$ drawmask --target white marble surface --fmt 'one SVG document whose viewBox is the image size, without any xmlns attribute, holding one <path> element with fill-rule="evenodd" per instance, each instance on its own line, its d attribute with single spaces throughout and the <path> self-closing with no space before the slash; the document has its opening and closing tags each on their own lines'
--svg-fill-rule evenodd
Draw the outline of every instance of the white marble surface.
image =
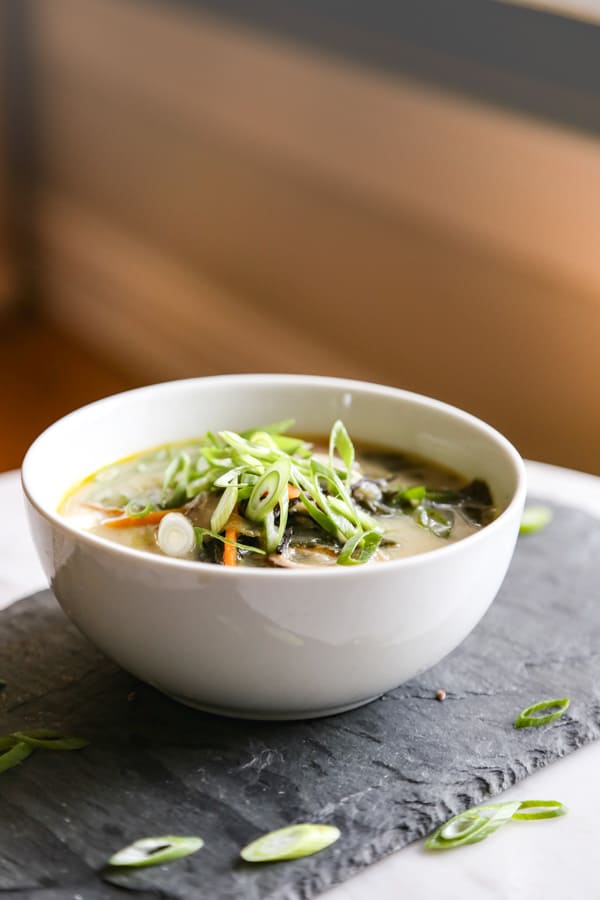
<svg viewBox="0 0 600 900">
<path fill-rule="evenodd" d="M 559 799 L 569 807 L 569 815 L 555 820 L 508 825 L 487 841 L 452 852 L 427 854 L 419 841 L 322 896 L 328 900 L 428 900 L 438 897 L 449 900 L 558 900 L 572 896 L 586 900 L 600 899 L 600 884 L 596 864 L 600 794 L 600 741 L 542 770 L 502 795 L 502 799 Z M 28 533 L 17 472 L 0 475 L 0 583 L 0 608 L 47 584 Z M 538 463 L 528 463 L 529 493 L 536 498 L 546 498 L 584 509 L 600 518 L 600 478 Z"/>
</svg>

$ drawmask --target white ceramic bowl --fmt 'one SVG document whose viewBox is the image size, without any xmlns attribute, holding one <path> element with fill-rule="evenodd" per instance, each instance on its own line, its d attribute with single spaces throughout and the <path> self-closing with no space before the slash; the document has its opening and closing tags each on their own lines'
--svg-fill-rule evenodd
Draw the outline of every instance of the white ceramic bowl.
<svg viewBox="0 0 600 900">
<path fill-rule="evenodd" d="M 273 375 L 233 375 L 165 383 L 113 396 L 80 409 L 53 424 L 31 445 L 23 465 L 23 483 L 35 544 L 54 591 L 65 612 L 100 649 L 134 675 L 183 702 L 215 713 L 254 718 L 305 718 L 333 713 L 363 704 L 435 664 L 464 639 L 485 612 L 501 585 L 514 549 L 526 492 L 523 462 L 510 443 L 485 423 L 442 402 L 389 387 L 324 377 Z M 352 436 L 420 454 L 455 469 L 468 478 L 485 478 L 501 513 L 493 523 L 461 541 L 412 558 L 363 566 L 300 570 L 229 568 L 144 554 L 78 530 L 56 513 L 65 492 L 98 468 L 146 448 L 225 428 L 238 430 L 294 416 L 298 433 L 326 434 L 337 417 L 342 418 Z"/>
</svg>

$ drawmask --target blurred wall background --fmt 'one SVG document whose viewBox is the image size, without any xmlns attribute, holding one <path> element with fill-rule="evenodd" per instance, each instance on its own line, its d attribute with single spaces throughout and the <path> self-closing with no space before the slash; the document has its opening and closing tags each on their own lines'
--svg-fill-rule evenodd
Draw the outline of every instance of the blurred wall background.
<svg viewBox="0 0 600 900">
<path fill-rule="evenodd" d="M 229 371 L 309 371 L 377 380 L 426 393 L 467 408 L 503 430 L 526 456 L 600 473 L 600 417 L 595 409 L 600 362 L 600 180 L 599 27 L 592 22 L 483 0 L 409 5 L 338 3 L 161 2 L 157 0 L 9 0 L 5 5 L 4 121 L 0 130 L 0 304 L 22 302 L 28 318 L 5 325 L 12 350 L 3 360 L 9 384 L 27 346 L 35 376 L 30 385 L 28 436 L 53 416 L 98 394 L 145 381 Z"/>
</svg>

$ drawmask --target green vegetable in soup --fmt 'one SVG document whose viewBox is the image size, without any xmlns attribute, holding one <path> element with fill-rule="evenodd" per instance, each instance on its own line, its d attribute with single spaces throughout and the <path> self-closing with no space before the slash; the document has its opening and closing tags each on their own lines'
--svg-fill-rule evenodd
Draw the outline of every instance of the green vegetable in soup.
<svg viewBox="0 0 600 900">
<path fill-rule="evenodd" d="M 309 565 L 354 566 L 423 552 L 466 536 L 494 519 L 495 512 L 488 486 L 479 479 L 468 483 L 451 471 L 407 454 L 355 446 L 343 422 L 334 422 L 328 440 L 316 443 L 284 433 L 294 422 L 290 420 L 237 433 L 230 430 L 207 433 L 202 439 L 146 452 L 112 465 L 84 483 L 66 501 L 61 511 L 102 536 L 134 548 L 178 558 L 218 564 L 294 568 Z"/>
</svg>

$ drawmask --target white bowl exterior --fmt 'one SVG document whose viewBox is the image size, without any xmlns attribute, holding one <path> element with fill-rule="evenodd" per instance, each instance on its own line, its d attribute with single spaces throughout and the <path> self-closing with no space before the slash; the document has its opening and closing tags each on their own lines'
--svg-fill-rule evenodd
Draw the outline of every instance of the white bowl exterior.
<svg viewBox="0 0 600 900">
<path fill-rule="evenodd" d="M 517 535 L 525 494 L 523 466 L 515 450 L 491 428 L 464 413 L 431 400 L 397 390 L 354 382 L 298 376 L 232 376 L 171 383 L 120 395 L 82 409 L 51 427 L 30 449 L 22 470 L 34 538 L 56 596 L 69 616 L 106 654 L 137 676 L 168 693 L 201 706 L 243 715 L 273 717 L 304 717 L 348 707 L 384 692 L 436 663 L 468 634 L 492 601 L 506 573 Z M 337 416 L 343 418 L 353 436 L 416 452 L 454 467 L 468 477 L 486 478 L 503 512 L 496 521 L 471 537 L 415 558 L 360 567 L 302 571 L 244 570 L 175 561 L 131 551 L 76 530 L 54 512 L 62 496 L 78 480 L 118 458 L 167 441 L 188 438 L 209 428 L 238 430 L 286 417 L 293 412 L 299 432 L 326 433 Z"/>
</svg>

